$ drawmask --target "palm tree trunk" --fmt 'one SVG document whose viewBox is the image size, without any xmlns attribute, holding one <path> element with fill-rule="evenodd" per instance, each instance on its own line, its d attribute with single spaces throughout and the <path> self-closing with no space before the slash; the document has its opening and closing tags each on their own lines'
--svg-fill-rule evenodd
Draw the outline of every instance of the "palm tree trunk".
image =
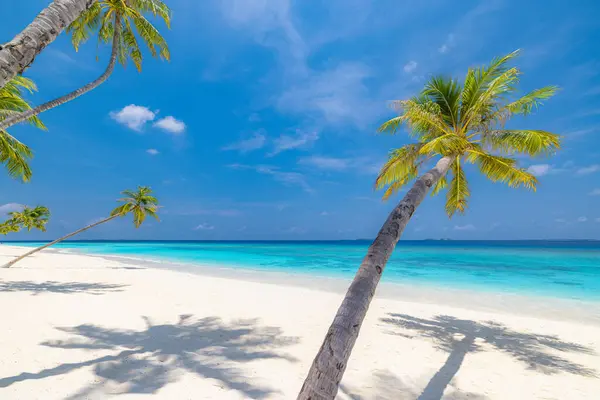
<svg viewBox="0 0 600 400">
<path fill-rule="evenodd" d="M 0 46 L 0 89 L 16 75 L 23 72 L 34 60 L 37 55 L 49 44 L 55 40 L 57 36 L 83 12 L 93 5 L 97 0 L 55 0 L 38 15 L 31 24 L 9 42 Z"/>
<path fill-rule="evenodd" d="M 337 391 L 359 331 L 386 264 L 408 222 L 433 185 L 446 174 L 452 161 L 451 157 L 446 156 L 440 159 L 435 166 L 416 181 L 413 186 L 391 213 L 377 235 L 352 282 L 317 355 L 313 362 L 306 379 L 297 398 L 299 400 L 332 400 L 336 397 Z"/>
<path fill-rule="evenodd" d="M 26 111 L 11 116 L 0 122 L 0 131 L 4 130 L 9 127 L 48 110 L 56 107 L 74 99 L 94 89 L 107 80 L 112 73 L 116 63 L 119 46 L 121 31 L 121 19 L 119 15 L 115 15 L 115 19 L 113 39 L 111 54 L 108 66 L 103 73 L 97 79 L 74 91 L 63 96 Z"/>
<path fill-rule="evenodd" d="M 80 233 L 96 226 L 107 222 L 121 215 L 122 214 L 117 214 L 96 222 L 78 230 L 60 238 L 44 245 L 36 248 L 16 258 L 3 266 L 3 268 L 8 268 L 24 258 L 29 256 L 44 249 L 67 239 Z"/>
</svg>

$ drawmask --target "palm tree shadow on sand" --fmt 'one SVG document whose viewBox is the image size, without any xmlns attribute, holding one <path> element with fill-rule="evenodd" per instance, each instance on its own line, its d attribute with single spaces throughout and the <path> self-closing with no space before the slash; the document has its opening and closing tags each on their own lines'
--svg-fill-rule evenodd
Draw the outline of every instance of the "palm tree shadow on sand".
<svg viewBox="0 0 600 400">
<path fill-rule="evenodd" d="M 189 315 L 181 315 L 177 323 L 155 325 L 145 316 L 146 329 L 138 331 L 134 330 L 109 329 L 94 325 L 82 325 L 70 328 L 57 328 L 76 337 L 69 340 L 45 342 L 41 345 L 62 349 L 111 350 L 118 353 L 75 363 L 67 363 L 33 373 L 25 372 L 16 376 L 0 378 L 0 388 L 24 381 L 62 375 L 81 368 L 93 366 L 96 377 L 94 384 L 84 388 L 67 399 L 85 399 L 95 392 L 100 391 L 108 386 L 118 388 L 117 393 L 153 393 L 177 379 L 178 374 L 184 371 L 215 380 L 224 388 L 236 390 L 248 398 L 258 399 L 266 397 L 276 391 L 270 388 L 251 383 L 251 379 L 240 366 L 244 363 L 259 359 L 282 359 L 292 362 L 298 361 L 293 357 L 277 352 L 278 348 L 298 343 L 298 338 L 283 336 L 280 328 L 257 326 L 256 320 L 247 320 L 226 324 L 216 317 L 211 317 L 195 320 Z"/>
<path fill-rule="evenodd" d="M 419 318 L 403 314 L 390 314 L 389 318 L 380 319 L 389 326 L 400 329 L 388 331 L 389 334 L 412 338 L 407 332 L 416 331 L 419 336 L 432 339 L 438 348 L 449 353 L 447 360 L 431 379 L 421 393 L 412 397 L 421 400 L 441 400 L 445 390 L 459 370 L 467 354 L 484 350 L 482 344 L 488 345 L 508 355 L 525 364 L 527 368 L 545 374 L 553 374 L 562 372 L 590 377 L 597 377 L 596 371 L 557 355 L 556 352 L 566 353 L 571 352 L 589 354 L 595 354 L 592 349 L 579 344 L 562 341 L 557 336 L 517 332 L 501 324 L 492 321 L 482 322 L 458 319 L 451 316 L 440 315 L 429 319 Z"/>
</svg>

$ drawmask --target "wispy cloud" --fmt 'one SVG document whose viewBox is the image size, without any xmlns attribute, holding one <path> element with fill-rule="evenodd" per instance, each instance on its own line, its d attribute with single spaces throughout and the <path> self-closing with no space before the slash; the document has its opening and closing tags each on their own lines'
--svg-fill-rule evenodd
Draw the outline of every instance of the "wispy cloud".
<svg viewBox="0 0 600 400">
<path fill-rule="evenodd" d="M 465 224 L 467 225 L 456 225 L 454 226 L 454 230 L 461 231 L 472 231 L 476 230 L 476 227 L 474 225 L 470 224 Z"/>
<path fill-rule="evenodd" d="M 131 104 L 118 111 L 109 112 L 110 117 L 119 123 L 124 125 L 133 130 L 140 132 L 147 122 L 154 120 L 156 113 L 146 107 L 133 104 Z"/>
<path fill-rule="evenodd" d="M 193 230 L 214 230 L 215 228 L 216 227 L 207 223 L 202 223 L 193 228 Z"/>
<path fill-rule="evenodd" d="M 159 153 L 160 152 L 156 149 L 151 148 L 146 150 L 147 153 L 154 156 L 154 155 L 158 155 Z"/>
<path fill-rule="evenodd" d="M 405 64 L 403 68 L 404 72 L 409 73 L 409 74 L 415 71 L 418 65 L 418 64 L 416 61 L 412 60 Z"/>
<path fill-rule="evenodd" d="M 256 150 L 260 149 L 265 146 L 266 142 L 266 136 L 263 129 L 261 129 L 254 132 L 250 138 L 240 140 L 239 142 L 232 143 L 222 148 L 224 149 L 222 150 L 229 151 L 233 150 L 243 154 Z"/>
<path fill-rule="evenodd" d="M 272 156 L 280 153 L 285 151 L 300 148 L 304 148 L 309 146 L 319 139 L 319 136 L 317 132 L 309 132 L 297 131 L 295 135 L 282 135 L 273 141 L 274 146 L 273 151 L 269 154 Z"/>
<path fill-rule="evenodd" d="M 594 164 L 586 167 L 582 167 L 576 170 L 576 174 L 579 175 L 585 175 L 593 173 L 600 171 L 600 164 Z"/>
<path fill-rule="evenodd" d="M 182 134 L 185 130 L 186 126 L 184 122 L 180 120 L 178 120 L 172 116 L 167 116 L 159 120 L 152 125 L 169 133 L 174 135 L 178 135 Z"/>
<path fill-rule="evenodd" d="M 588 218 L 584 216 L 580 216 L 582 217 L 578 217 L 577 222 L 587 222 L 588 220 Z"/>
<path fill-rule="evenodd" d="M 438 48 L 438 52 L 444 54 L 450 51 L 453 46 L 454 48 L 455 42 L 455 35 L 450 33 L 447 37 L 446 41 Z"/>
<path fill-rule="evenodd" d="M 370 175 L 378 173 L 380 169 L 380 163 L 369 157 L 336 157 L 315 155 L 315 156 L 304 157 L 299 159 L 299 164 L 327 171 L 336 171 L 340 172 L 349 170 Z"/>
<path fill-rule="evenodd" d="M 0 207 L 0 215 L 6 214 L 10 212 L 21 211 L 25 206 L 25 205 L 17 203 L 8 203 L 1 206 Z"/>
<path fill-rule="evenodd" d="M 597 189 L 593 189 L 589 194 L 591 196 L 600 196 L 600 188 L 595 188 Z"/>
<path fill-rule="evenodd" d="M 552 167 L 548 164 L 536 164 L 528 167 L 527 171 L 532 174 L 539 177 L 546 175 L 550 172 L 551 168 Z"/>
<path fill-rule="evenodd" d="M 283 233 L 298 234 L 303 234 L 307 232 L 307 229 L 295 226 L 292 226 L 292 227 L 285 229 L 282 231 Z"/>
<path fill-rule="evenodd" d="M 558 223 L 565 223 L 567 222 L 566 219 L 562 218 L 556 218 L 554 221 Z"/>
<path fill-rule="evenodd" d="M 288 186 L 298 186 L 308 193 L 313 193 L 314 191 L 310 185 L 308 184 L 304 175 L 297 172 L 291 172 L 281 171 L 278 167 L 266 165 L 256 165 L 256 166 L 240 164 L 233 164 L 228 167 L 235 169 L 246 169 L 253 170 L 258 173 L 271 176 L 276 181 Z"/>
</svg>

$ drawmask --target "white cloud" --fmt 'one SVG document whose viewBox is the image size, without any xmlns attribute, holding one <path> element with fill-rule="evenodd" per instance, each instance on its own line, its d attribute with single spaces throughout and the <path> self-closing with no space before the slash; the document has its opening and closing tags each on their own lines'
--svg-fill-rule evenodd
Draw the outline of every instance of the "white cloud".
<svg viewBox="0 0 600 400">
<path fill-rule="evenodd" d="M 586 218 L 588 217 L 582 216 L 578 218 L 577 221 L 580 222 L 585 222 L 589 219 Z"/>
<path fill-rule="evenodd" d="M 281 111 L 315 119 L 320 123 L 324 123 L 335 126 L 348 125 L 354 125 L 358 127 L 366 127 L 376 117 L 386 110 L 379 101 L 374 102 L 364 81 L 371 76 L 371 71 L 367 66 L 361 63 L 345 62 L 325 71 L 308 71 L 290 80 L 292 84 L 288 85 L 278 98 L 277 107 Z"/>
<path fill-rule="evenodd" d="M 597 188 L 593 190 L 589 193 L 589 195 L 594 196 L 600 196 L 600 188 Z"/>
<path fill-rule="evenodd" d="M 266 143 L 266 136 L 263 134 L 264 130 L 260 130 L 253 133 L 252 137 L 233 143 L 222 148 L 226 151 L 233 150 L 238 151 L 243 154 L 262 148 Z"/>
<path fill-rule="evenodd" d="M 455 38 L 454 34 L 449 34 L 447 37 L 446 41 L 438 48 L 438 52 L 444 54 L 448 52 L 453 46 L 454 48 Z"/>
<path fill-rule="evenodd" d="M 321 169 L 330 170 L 336 170 L 338 171 L 347 169 L 350 165 L 350 159 L 319 156 L 311 156 L 300 159 L 298 163 L 311 166 Z"/>
<path fill-rule="evenodd" d="M 25 206 L 25 205 L 17 203 L 8 203 L 1 206 L 0 207 L 0 214 L 6 214 L 10 212 L 21 211 Z"/>
<path fill-rule="evenodd" d="M 536 176 L 543 176 L 549 173 L 551 168 L 549 164 L 535 164 L 537 165 L 532 165 L 526 170 L 530 173 Z"/>
<path fill-rule="evenodd" d="M 164 130 L 175 135 L 183 133 L 186 127 L 184 122 L 176 119 L 172 116 L 167 116 L 157 121 L 154 126 Z"/>
<path fill-rule="evenodd" d="M 466 224 L 468 225 L 456 225 L 454 226 L 454 230 L 463 231 L 471 231 L 476 230 L 475 226 L 471 224 Z"/>
<path fill-rule="evenodd" d="M 158 155 L 159 153 L 160 152 L 156 149 L 150 148 L 152 149 L 147 149 L 146 152 L 151 155 Z"/>
<path fill-rule="evenodd" d="M 404 72 L 409 73 L 411 73 L 415 71 L 418 65 L 418 64 L 416 61 L 412 60 L 405 64 L 403 68 Z"/>
<path fill-rule="evenodd" d="M 327 216 L 331 215 L 326 211 L 324 211 L 319 214 L 322 216 Z"/>
<path fill-rule="evenodd" d="M 282 135 L 278 138 L 274 139 L 274 148 L 270 155 L 272 156 L 285 151 L 298 148 L 302 148 L 308 146 L 312 144 L 320 138 L 317 132 L 305 133 L 307 132 L 297 131 L 296 135 Z"/>
<path fill-rule="evenodd" d="M 135 131 L 141 131 L 145 124 L 150 121 L 154 120 L 157 114 L 144 106 L 140 106 L 133 104 L 129 104 L 119 111 L 109 113 L 110 117 L 119 123 L 120 123 Z"/>
<path fill-rule="evenodd" d="M 233 164 L 228 167 L 235 169 L 248 169 L 256 171 L 257 173 L 271 176 L 274 180 L 288 186 L 299 186 L 306 192 L 311 193 L 315 192 L 307 182 L 303 174 L 296 172 L 287 172 L 279 170 L 277 167 L 266 165 L 259 165 L 255 166 L 240 164 Z"/>
<path fill-rule="evenodd" d="M 192 230 L 214 230 L 215 228 L 214 226 L 207 223 L 202 223 L 198 225 Z"/>
<path fill-rule="evenodd" d="M 584 175 L 594 173 L 600 171 L 600 164 L 595 164 L 589 166 L 580 168 L 576 170 L 576 174 L 580 175 Z"/>
</svg>

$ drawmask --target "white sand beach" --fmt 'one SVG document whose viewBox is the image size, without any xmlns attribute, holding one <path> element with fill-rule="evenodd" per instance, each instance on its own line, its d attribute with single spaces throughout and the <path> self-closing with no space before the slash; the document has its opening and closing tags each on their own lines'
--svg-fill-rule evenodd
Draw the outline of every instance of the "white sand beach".
<svg viewBox="0 0 600 400">
<path fill-rule="evenodd" d="M 343 281 L 336 288 L 313 285 L 306 279 L 287 285 L 278 280 L 227 273 L 195 274 L 140 266 L 114 259 L 44 251 L 8 269 L 0 269 L 0 399 L 200 399 L 294 399 L 343 295 Z M 448 295 L 448 302 L 423 295 L 398 294 L 386 287 L 372 304 L 349 363 L 338 398 L 344 400 L 461 399 L 599 399 L 600 389 L 600 313 L 597 304 L 571 308 L 559 302 L 532 304 L 516 298 L 506 302 L 480 294 Z M 0 264 L 23 252 L 23 248 L 1 245 Z"/>
</svg>

